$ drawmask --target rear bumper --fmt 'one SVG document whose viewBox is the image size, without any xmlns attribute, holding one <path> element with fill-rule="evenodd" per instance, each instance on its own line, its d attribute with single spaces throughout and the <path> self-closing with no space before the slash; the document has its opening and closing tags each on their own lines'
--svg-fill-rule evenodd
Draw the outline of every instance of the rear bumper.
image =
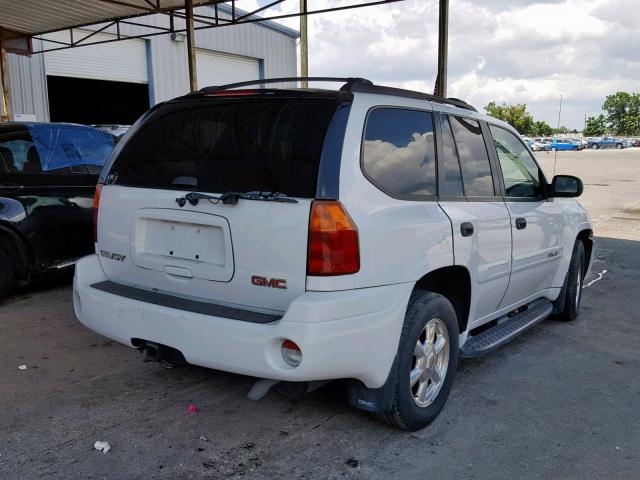
<svg viewBox="0 0 640 480">
<path fill-rule="evenodd" d="M 132 339 L 137 338 L 169 346 L 179 350 L 190 364 L 251 376 L 290 381 L 304 381 L 352 378 L 360 380 L 369 388 L 377 388 L 385 383 L 396 353 L 407 304 L 413 285 L 409 283 L 379 287 L 335 292 L 306 292 L 293 301 L 281 320 L 265 324 L 253 323 L 180 310 L 112 294 L 90 286 L 107 279 L 95 254 L 82 259 L 77 263 L 74 281 L 74 306 L 77 318 L 87 327 L 109 338 L 130 346 Z M 295 368 L 288 366 L 281 357 L 280 346 L 283 339 L 291 339 L 301 347 L 303 358 L 301 364 Z"/>
</svg>

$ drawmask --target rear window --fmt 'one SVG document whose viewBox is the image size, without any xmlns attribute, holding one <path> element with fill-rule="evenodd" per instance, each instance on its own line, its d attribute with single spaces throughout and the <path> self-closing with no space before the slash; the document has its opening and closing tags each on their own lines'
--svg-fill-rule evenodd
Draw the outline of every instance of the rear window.
<svg viewBox="0 0 640 480">
<path fill-rule="evenodd" d="M 220 193 L 230 191 L 245 192 L 252 191 L 279 192 L 289 196 L 311 198 L 315 196 L 319 165 L 324 137 L 337 106 L 335 99 L 321 98 L 261 98 L 251 99 L 203 99 L 164 104 L 150 115 L 125 142 L 117 157 L 110 175 L 110 182 L 120 185 L 164 189 L 181 189 Z"/>
</svg>

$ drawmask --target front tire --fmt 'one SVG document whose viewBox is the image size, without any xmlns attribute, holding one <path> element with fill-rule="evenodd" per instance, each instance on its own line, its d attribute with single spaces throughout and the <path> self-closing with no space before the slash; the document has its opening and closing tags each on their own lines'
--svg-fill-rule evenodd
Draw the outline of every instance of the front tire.
<svg viewBox="0 0 640 480">
<path fill-rule="evenodd" d="M 567 274 L 567 285 L 565 290 L 564 307 L 562 311 L 558 314 L 558 318 L 565 321 L 574 321 L 579 315 L 582 297 L 582 291 L 585 268 L 585 250 L 583 242 L 579 240 L 575 244 L 573 250 L 569 270 Z"/>
<path fill-rule="evenodd" d="M 9 255 L 6 246 L 2 244 L 2 240 L 0 237 L 0 304 L 9 292 L 13 283 L 14 271 L 14 264 L 12 259 Z"/>
<path fill-rule="evenodd" d="M 591 147 L 591 149 L 595 149 L 594 150 L 599 148 L 600 147 L 596 144 L 592 144 Z"/>
<path fill-rule="evenodd" d="M 623 147 L 623 145 L 621 144 L 616 144 L 616 149 L 622 149 Z"/>
<path fill-rule="evenodd" d="M 435 419 L 443 408 L 451 389 L 457 367 L 459 352 L 457 316 L 450 302 L 443 296 L 432 292 L 414 291 L 411 296 L 407 310 L 398 348 L 397 367 L 393 373 L 394 393 L 392 406 L 389 412 L 375 415 L 380 419 L 394 426 L 405 430 L 416 431 L 425 427 Z"/>
</svg>

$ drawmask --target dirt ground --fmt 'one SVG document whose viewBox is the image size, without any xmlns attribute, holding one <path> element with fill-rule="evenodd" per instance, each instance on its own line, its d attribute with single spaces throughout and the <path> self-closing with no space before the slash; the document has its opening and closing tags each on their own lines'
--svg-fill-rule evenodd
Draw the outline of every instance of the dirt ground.
<svg viewBox="0 0 640 480">
<path fill-rule="evenodd" d="M 557 155 L 556 172 L 579 175 L 586 184 L 581 202 L 592 212 L 597 237 L 597 259 L 586 287 L 582 315 L 573 324 L 547 320 L 490 356 L 461 363 L 451 396 L 440 417 L 428 428 L 415 434 L 397 431 L 346 405 L 335 385 L 322 388 L 295 402 L 276 391 L 257 403 L 245 399 L 254 379 L 195 367 L 167 370 L 154 363 L 143 363 L 141 354 L 88 331 L 74 318 L 69 276 L 15 293 L 0 309 L 0 478 L 4 480 L 41 478 L 64 479 L 318 478 L 409 479 L 417 478 L 566 479 L 640 479 L 640 272 L 640 148 L 620 151 L 563 152 Z M 112 449 L 106 455 L 92 449 L 96 439 L 110 442 Z M 538 155 L 549 177 L 553 170 L 553 154 Z M 188 412 L 189 403 L 196 407 L 196 413 Z"/>
</svg>

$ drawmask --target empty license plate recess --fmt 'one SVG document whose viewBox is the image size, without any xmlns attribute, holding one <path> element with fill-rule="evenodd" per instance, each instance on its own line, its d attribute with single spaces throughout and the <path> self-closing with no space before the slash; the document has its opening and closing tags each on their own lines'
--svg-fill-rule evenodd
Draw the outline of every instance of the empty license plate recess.
<svg viewBox="0 0 640 480">
<path fill-rule="evenodd" d="M 229 225 L 224 217 L 205 213 L 162 209 L 140 209 L 134 217 L 131 251 L 133 262 L 139 267 L 166 273 L 181 272 L 180 276 L 216 281 L 230 281 L 234 270 L 233 253 Z"/>
</svg>

